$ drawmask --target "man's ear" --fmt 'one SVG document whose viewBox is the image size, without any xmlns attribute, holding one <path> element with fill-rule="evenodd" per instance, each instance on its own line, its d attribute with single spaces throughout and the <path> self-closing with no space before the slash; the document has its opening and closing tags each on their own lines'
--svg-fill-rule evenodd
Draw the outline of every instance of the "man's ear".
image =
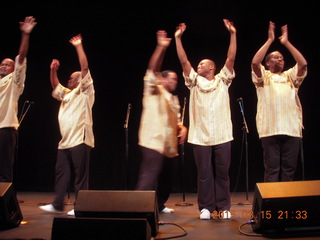
<svg viewBox="0 0 320 240">
<path fill-rule="evenodd" d="M 269 61 L 264 64 L 269 68 L 270 64 Z"/>
</svg>

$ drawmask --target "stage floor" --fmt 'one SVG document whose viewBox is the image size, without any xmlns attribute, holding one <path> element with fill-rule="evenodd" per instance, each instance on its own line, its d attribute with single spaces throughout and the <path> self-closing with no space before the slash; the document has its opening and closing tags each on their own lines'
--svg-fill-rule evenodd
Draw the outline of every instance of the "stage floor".
<svg viewBox="0 0 320 240">
<path fill-rule="evenodd" d="M 175 212 L 170 214 L 160 214 L 160 221 L 167 223 L 173 223 L 179 225 L 187 232 L 187 236 L 182 237 L 178 239 L 202 240 L 229 239 L 233 240 L 256 239 L 320 239 L 320 233 L 294 234 L 290 236 L 261 236 L 255 233 L 250 225 L 245 225 L 240 229 L 248 235 L 241 234 L 238 229 L 240 225 L 247 222 L 252 209 L 253 193 L 249 193 L 247 202 L 245 193 L 236 193 L 232 194 L 232 206 L 231 210 L 235 215 L 234 219 L 228 220 L 213 219 L 211 220 L 200 220 L 197 202 L 197 194 L 188 192 L 185 196 L 185 201 L 194 205 L 190 206 L 176 206 L 176 204 L 182 201 L 183 194 L 179 193 L 175 193 L 170 196 L 167 207 L 175 209 Z M 53 193 L 33 192 L 19 192 L 17 195 L 22 213 L 24 218 L 23 223 L 18 227 L 6 230 L 0 231 L 0 239 L 39 239 L 51 239 L 51 233 L 53 218 L 56 216 L 63 217 L 67 217 L 67 212 L 73 208 L 72 202 L 74 198 L 73 193 L 65 206 L 65 212 L 61 214 L 46 213 L 39 209 L 40 205 L 46 204 L 51 202 L 53 198 Z M 155 239 L 159 238 L 166 239 L 183 233 L 181 229 L 173 225 L 160 225 L 158 234 Z M 249 236 L 250 234 L 258 236 Z"/>
</svg>

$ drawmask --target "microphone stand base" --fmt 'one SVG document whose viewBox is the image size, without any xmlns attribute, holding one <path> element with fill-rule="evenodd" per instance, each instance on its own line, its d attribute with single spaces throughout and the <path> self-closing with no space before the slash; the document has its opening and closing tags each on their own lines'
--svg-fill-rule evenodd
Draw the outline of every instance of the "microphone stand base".
<svg viewBox="0 0 320 240">
<path fill-rule="evenodd" d="M 174 204 L 177 206 L 194 206 L 192 205 L 194 204 L 190 203 L 184 201 L 181 201 L 181 202 Z"/>
<path fill-rule="evenodd" d="M 252 205 L 252 203 L 250 203 L 247 199 L 247 201 L 243 203 L 241 202 L 238 203 L 238 205 Z"/>
</svg>

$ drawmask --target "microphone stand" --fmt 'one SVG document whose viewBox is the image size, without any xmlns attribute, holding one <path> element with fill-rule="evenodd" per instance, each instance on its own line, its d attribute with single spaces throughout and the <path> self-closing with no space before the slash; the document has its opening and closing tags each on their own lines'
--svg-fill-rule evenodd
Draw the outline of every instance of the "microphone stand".
<svg viewBox="0 0 320 240">
<path fill-rule="evenodd" d="M 20 126 L 24 118 L 29 110 L 29 109 L 34 103 L 35 102 L 26 100 L 24 103 L 21 113 L 18 119 L 19 125 Z M 27 103 L 27 108 L 26 106 Z"/>
<path fill-rule="evenodd" d="M 236 100 L 239 104 L 239 105 L 243 120 L 243 128 L 242 126 L 243 134 L 243 140 L 245 144 L 245 152 L 246 170 L 246 201 L 244 204 L 251 204 L 248 200 L 248 145 L 247 136 L 249 132 L 245 116 L 244 111 L 244 107 L 243 100 L 244 99 L 240 98 Z M 242 205 L 243 203 L 238 203 Z M 243 144 L 242 145 L 243 147 Z M 241 157 L 242 159 L 242 156 Z"/>
<path fill-rule="evenodd" d="M 302 172 L 302 179 L 304 182 L 305 178 L 305 174 L 304 163 L 304 156 L 303 145 L 303 141 L 301 137 L 300 142 L 300 156 L 301 160 Z"/>
<path fill-rule="evenodd" d="M 181 202 L 174 204 L 177 206 L 192 206 L 193 204 L 185 201 L 185 189 L 184 182 L 185 181 L 181 180 L 183 192 L 183 198 Z M 184 173 L 184 143 L 182 143 L 181 146 L 181 154 L 180 154 L 182 165 L 182 171 L 180 172 Z M 184 105 L 182 111 L 182 116 L 181 121 L 183 125 L 185 112 L 186 102 L 186 96 L 184 99 Z M 180 178 L 183 179 L 183 177 Z"/>
<path fill-rule="evenodd" d="M 30 108 L 34 103 L 33 101 L 26 100 L 23 105 L 21 112 L 18 118 L 19 128 L 23 120 Z M 18 158 L 19 141 L 19 129 L 18 129 L 16 133 L 16 138 L 15 155 L 15 162 L 18 162 L 16 161 Z M 23 203 L 25 201 L 21 200 L 18 200 L 19 203 Z"/>
<path fill-rule="evenodd" d="M 130 113 L 130 111 L 132 107 L 132 106 L 129 102 L 127 109 L 126 117 L 124 125 L 125 133 L 125 189 L 129 188 L 128 187 L 128 170 L 127 172 L 128 165 L 129 151 L 128 134 L 128 128 Z"/>
</svg>

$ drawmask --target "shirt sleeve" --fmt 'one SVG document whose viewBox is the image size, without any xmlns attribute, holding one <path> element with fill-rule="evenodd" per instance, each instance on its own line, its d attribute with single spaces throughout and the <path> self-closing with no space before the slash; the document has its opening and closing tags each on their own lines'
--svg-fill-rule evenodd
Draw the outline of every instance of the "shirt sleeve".
<svg viewBox="0 0 320 240">
<path fill-rule="evenodd" d="M 14 77 L 13 79 L 16 84 L 20 87 L 23 87 L 24 85 L 25 80 L 26 76 L 26 61 L 27 63 L 26 57 L 21 65 L 19 62 L 19 54 L 15 59 L 15 64 Z"/>
<path fill-rule="evenodd" d="M 252 74 L 252 80 L 256 87 L 260 87 L 264 85 L 263 84 L 265 77 L 265 71 L 266 71 L 264 66 L 261 63 L 260 65 L 261 77 L 259 78 L 252 69 L 251 76 Z"/>
<path fill-rule="evenodd" d="M 93 85 L 93 80 L 91 76 L 90 71 L 88 71 L 88 72 L 82 79 L 82 76 L 80 76 L 81 78 L 80 82 L 79 85 L 80 83 L 80 88 L 81 92 L 84 92 L 85 93 L 89 91 L 90 87 L 94 86 Z"/>
<path fill-rule="evenodd" d="M 52 97 L 59 101 L 62 101 L 64 99 L 65 95 L 71 91 L 70 89 L 66 88 L 59 83 L 56 87 L 52 92 Z"/>
<path fill-rule="evenodd" d="M 153 91 L 155 91 L 157 85 L 161 84 L 160 83 L 159 77 L 157 77 L 155 73 L 151 69 L 147 69 L 146 73 L 144 77 L 144 96 L 152 94 Z"/>
<path fill-rule="evenodd" d="M 300 77 L 299 75 L 298 77 L 298 64 L 297 64 L 292 68 L 291 68 L 288 70 L 284 72 L 287 76 L 289 76 L 290 79 L 296 88 L 299 88 L 307 74 L 307 68 Z"/>
<path fill-rule="evenodd" d="M 196 85 L 196 80 L 198 75 L 192 67 L 191 70 L 188 76 L 187 76 L 183 73 L 182 72 L 185 81 L 185 85 L 189 88 L 190 88 Z"/>
<path fill-rule="evenodd" d="M 218 75 L 222 80 L 225 84 L 229 86 L 232 82 L 232 81 L 235 77 L 235 73 L 234 69 L 232 73 L 231 73 L 228 68 L 224 65 L 224 66 L 221 70 Z"/>
</svg>

